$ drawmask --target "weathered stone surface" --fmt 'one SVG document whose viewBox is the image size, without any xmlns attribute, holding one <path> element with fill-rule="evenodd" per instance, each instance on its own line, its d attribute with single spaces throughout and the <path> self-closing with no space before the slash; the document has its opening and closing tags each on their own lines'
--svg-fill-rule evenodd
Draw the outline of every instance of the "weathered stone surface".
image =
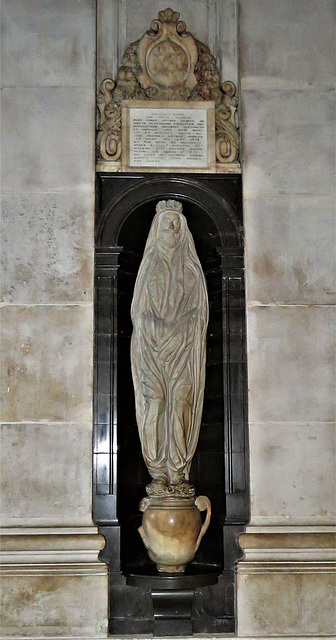
<svg viewBox="0 0 336 640">
<path fill-rule="evenodd" d="M 336 575 L 331 573 L 326 575 L 324 574 L 312 573 L 301 577 L 301 595 L 302 627 L 303 631 L 307 629 L 310 633 L 330 635 L 332 636 L 335 632 L 336 626 L 335 593 L 336 587 Z"/>
<path fill-rule="evenodd" d="M 250 424 L 251 504 L 251 519 L 256 522 L 263 518 L 270 521 L 283 519 L 283 524 L 303 523 L 305 521 L 318 524 L 332 524 L 335 519 L 335 454 L 336 432 L 335 423 L 283 423 L 265 423 Z"/>
<path fill-rule="evenodd" d="M 51 303 L 84 301 L 91 302 L 93 281 L 92 277 L 93 267 L 93 213 L 94 203 L 92 194 L 61 194 L 57 193 L 35 194 L 4 194 L 3 198 L 1 227 L 2 282 L 1 300 L 7 303 L 24 304 Z"/>
<path fill-rule="evenodd" d="M 247 636 L 333 634 L 335 629 L 334 578 L 324 560 L 330 552 L 320 549 L 321 541 L 305 540 L 306 549 L 295 550 L 290 527 L 300 535 L 304 524 L 313 536 L 327 524 L 334 523 L 335 507 L 334 309 L 329 305 L 335 303 L 334 206 L 334 116 L 333 1 L 314 0 L 304 12 L 301 0 L 273 3 L 266 0 L 239 1 L 239 40 L 242 96 L 244 197 L 248 318 L 249 416 L 250 425 L 251 521 L 259 531 L 264 527 L 281 530 L 287 549 L 273 550 L 270 540 L 256 542 L 248 560 L 248 552 L 238 566 L 237 595 L 238 634 Z"/>
<path fill-rule="evenodd" d="M 65 636 L 86 638 L 102 636 L 106 638 L 107 616 L 107 575 L 65 575 L 61 573 L 53 575 L 27 575 L 2 577 L 2 623 L 1 627 L 3 635 L 24 636 L 35 638 L 41 636 L 48 636 L 54 638 L 60 638 Z"/>
<path fill-rule="evenodd" d="M 3 352 L 2 365 L 3 369 L 2 382 L 2 420 L 10 422 L 23 421 L 57 421 L 78 422 L 91 421 L 92 376 L 92 308 L 88 306 L 44 306 L 22 307 L 11 306 L 2 308 L 2 346 Z"/>
<path fill-rule="evenodd" d="M 295 574 L 268 574 L 264 575 L 238 575 L 238 635 L 261 635 L 294 633 L 301 626 L 298 620 L 298 605 L 300 594 L 300 577 Z"/>
<path fill-rule="evenodd" d="M 334 198 L 322 197 L 271 197 L 263 196 L 255 199 L 246 198 L 244 205 L 245 231 L 248 240 L 246 250 L 246 264 L 247 296 L 250 302 L 288 304 L 332 304 L 336 302 L 335 287 L 335 204 Z"/>
<path fill-rule="evenodd" d="M 2 497 L 1 504 L 3 526 L 29 525 L 42 526 L 51 523 L 60 526 L 73 523 L 91 524 L 91 438 L 91 423 L 34 424 L 4 424 L 1 428 L 2 445 L 1 450 L 1 476 L 2 480 L 1 493 Z"/>
<path fill-rule="evenodd" d="M 333 307 L 293 307 L 248 307 L 248 365 L 249 387 L 249 422 L 256 422 L 315 421 L 326 422 L 335 421 L 334 373 L 335 361 L 334 338 L 335 311 Z"/>
<path fill-rule="evenodd" d="M 94 175 L 94 152 L 95 98 L 93 89 L 83 88 L 47 87 L 43 88 L 10 88 L 2 90 L 2 117 L 7 126 L 3 128 L 2 139 L 2 190 L 13 192 L 31 191 L 92 192 Z"/>
<path fill-rule="evenodd" d="M 242 88 L 276 88 L 311 89 L 313 85 L 327 88 L 334 85 L 334 24 L 332 19 L 334 4 L 333 0 L 315 0 L 304 10 L 302 0 L 281 0 L 281 2 L 271 2 L 267 0 L 239 0 L 239 30 Z"/>
<path fill-rule="evenodd" d="M 334 142 L 335 138 L 334 117 L 334 93 L 322 93 L 309 91 L 244 91 L 242 95 L 242 118 L 244 181 L 244 197 L 263 195 L 319 195 L 332 197 L 334 192 Z"/>
<path fill-rule="evenodd" d="M 333 635 L 335 628 L 335 612 L 334 605 L 335 575 L 328 573 L 308 573 L 304 574 L 287 572 L 280 572 L 280 566 L 278 572 L 274 571 L 238 576 L 238 635 L 258 636 L 277 635 L 284 635 L 329 634 Z"/>
<path fill-rule="evenodd" d="M 97 560 L 99 543 L 93 550 L 87 542 L 73 543 L 78 530 L 91 530 L 92 370 L 92 305 L 95 94 L 95 3 L 91 0 L 5 0 L 2 4 L 2 153 L 3 226 L 2 235 L 3 275 L 2 344 L 2 378 L 1 419 L 10 423 L 2 426 L 1 464 L 3 525 L 18 544 L 7 551 L 2 586 L 1 628 L 3 636 L 28 637 L 106 637 L 108 593 L 106 567 Z M 19 548 L 30 527 L 37 527 L 33 547 Z M 72 531 L 72 540 L 61 540 L 59 531 L 67 527 Z M 48 538 L 45 546 L 38 547 L 42 538 Z"/>
<path fill-rule="evenodd" d="M 2 22 L 3 26 L 1 51 L 2 63 L 2 86 L 10 87 L 37 86 L 85 86 L 94 87 L 94 66 L 95 30 L 94 2 L 90 0 L 68 0 L 61 2 L 49 0 L 2 0 Z"/>
</svg>

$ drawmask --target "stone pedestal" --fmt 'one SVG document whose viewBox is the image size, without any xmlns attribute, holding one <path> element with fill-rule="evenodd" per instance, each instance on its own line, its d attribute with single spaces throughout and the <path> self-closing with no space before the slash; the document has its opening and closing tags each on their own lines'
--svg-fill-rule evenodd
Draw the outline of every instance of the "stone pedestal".
<svg viewBox="0 0 336 640">
<path fill-rule="evenodd" d="M 38 637 L 42 636 L 59 637 L 67 636 L 106 637 L 107 625 L 107 566 L 98 560 L 98 554 L 105 544 L 104 538 L 97 534 L 96 527 L 78 527 L 9 528 L 1 530 L 1 549 L 2 577 L 1 602 L 1 628 L 3 637 Z"/>
<path fill-rule="evenodd" d="M 150 591 L 153 610 L 152 629 L 154 637 L 193 635 L 193 623 L 192 618 L 195 590 L 204 587 L 216 584 L 218 580 L 219 568 L 216 572 L 212 566 L 206 566 L 188 565 L 187 574 L 157 574 L 154 567 L 142 574 L 136 573 L 127 574 L 127 585 Z"/>
<path fill-rule="evenodd" d="M 335 528 L 327 526 L 269 526 L 259 527 L 248 526 L 245 533 L 238 537 L 245 554 L 244 559 L 237 564 L 237 602 L 238 636 L 300 635 L 334 635 L 336 626 L 336 617 L 334 605 L 335 587 L 335 562 L 336 558 L 335 539 Z"/>
</svg>

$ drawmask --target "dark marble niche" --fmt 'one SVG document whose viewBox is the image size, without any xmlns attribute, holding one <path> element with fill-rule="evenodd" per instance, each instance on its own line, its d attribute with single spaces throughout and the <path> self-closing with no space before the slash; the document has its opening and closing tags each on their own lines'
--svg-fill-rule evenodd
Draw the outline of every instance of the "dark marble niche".
<svg viewBox="0 0 336 640">
<path fill-rule="evenodd" d="M 249 518 L 248 461 L 246 392 L 247 388 L 243 243 L 240 175 L 98 174 L 96 212 L 94 445 L 93 518 L 108 542 L 100 557 L 109 565 L 110 585 L 109 633 L 148 633 L 174 635 L 197 633 L 222 633 L 235 631 L 234 566 L 241 553 L 236 539 Z M 196 495 L 208 495 L 212 504 L 212 520 L 189 571 L 190 575 L 209 575 L 208 584 L 201 578 L 185 590 L 179 585 L 181 607 L 173 595 L 155 596 L 154 567 L 147 554 L 137 530 L 142 520 L 138 507 L 150 478 L 142 458 L 135 417 L 135 410 L 129 351 L 132 328 L 130 310 L 134 284 L 157 201 L 168 197 L 181 201 L 207 281 L 209 304 L 205 400 L 199 442 L 192 464 L 191 481 L 196 485 Z M 169 611 L 184 611 L 182 601 L 188 603 L 189 613 L 182 613 L 175 621 Z M 166 606 L 166 617 L 160 610 Z"/>
</svg>

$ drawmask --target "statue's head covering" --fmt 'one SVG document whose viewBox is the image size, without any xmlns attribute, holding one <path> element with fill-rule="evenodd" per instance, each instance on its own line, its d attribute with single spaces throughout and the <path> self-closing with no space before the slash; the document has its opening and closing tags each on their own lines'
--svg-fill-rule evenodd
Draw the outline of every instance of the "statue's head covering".
<svg viewBox="0 0 336 640">
<path fill-rule="evenodd" d="M 141 270 L 141 266 L 146 263 L 148 259 L 154 258 L 154 254 L 160 254 L 161 258 L 165 260 L 165 254 L 167 259 L 171 260 L 173 253 L 175 260 L 177 253 L 182 260 L 188 255 L 199 264 L 199 261 L 192 236 L 188 227 L 186 219 L 182 212 L 182 202 L 169 199 L 160 201 L 156 204 L 156 214 L 153 219 L 145 247 L 142 261 L 139 272 Z M 178 240 L 173 251 L 167 251 L 160 241 L 161 223 L 167 215 L 172 213 L 179 217 L 180 226 L 178 234 Z"/>
<path fill-rule="evenodd" d="M 182 214 L 182 204 L 181 202 L 170 199 L 168 200 L 163 200 L 158 202 L 156 206 L 156 213 L 162 213 L 166 211 L 175 211 Z"/>
<path fill-rule="evenodd" d="M 204 276 L 200 262 L 196 252 L 194 241 L 185 217 L 182 213 L 182 205 L 179 201 L 171 200 L 162 200 L 156 204 L 156 214 L 153 219 L 145 247 L 143 257 L 139 269 L 135 285 L 131 311 L 132 320 L 139 316 L 149 304 L 149 298 L 147 286 L 152 274 L 160 267 L 165 275 L 165 291 L 163 305 L 165 307 L 167 299 L 177 293 L 176 283 L 182 283 L 184 278 L 183 274 L 186 268 L 199 282 L 202 300 L 201 305 L 204 309 L 205 316 L 207 324 L 208 312 L 206 286 Z M 179 220 L 178 240 L 172 249 L 167 249 L 160 241 L 160 235 L 161 221 L 166 215 L 174 212 Z"/>
</svg>

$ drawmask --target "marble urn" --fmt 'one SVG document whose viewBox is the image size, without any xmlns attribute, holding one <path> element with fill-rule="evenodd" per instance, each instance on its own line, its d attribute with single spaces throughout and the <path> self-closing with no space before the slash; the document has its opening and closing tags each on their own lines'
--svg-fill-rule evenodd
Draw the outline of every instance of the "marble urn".
<svg viewBox="0 0 336 640">
<path fill-rule="evenodd" d="M 158 571 L 166 573 L 180 573 L 184 572 L 187 564 L 192 561 L 197 551 L 203 536 L 208 528 L 211 516 L 211 505 L 209 499 L 203 495 L 196 498 L 158 497 L 148 497 L 143 499 L 140 504 L 140 509 L 143 513 L 142 524 L 139 530 L 140 535 L 148 552 L 150 559 L 155 562 Z M 206 510 L 206 516 L 203 524 L 200 512 Z"/>
</svg>

